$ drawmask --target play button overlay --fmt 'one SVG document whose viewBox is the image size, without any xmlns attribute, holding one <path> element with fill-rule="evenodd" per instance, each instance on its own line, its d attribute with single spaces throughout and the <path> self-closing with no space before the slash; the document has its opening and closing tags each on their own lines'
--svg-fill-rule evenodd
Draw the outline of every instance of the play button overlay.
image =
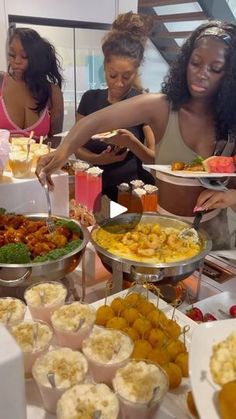
<svg viewBox="0 0 236 419">
<path fill-rule="evenodd" d="M 120 215 L 125 212 L 127 212 L 127 208 L 122 205 L 120 205 L 120 204 L 113 201 L 110 201 L 110 218 L 113 218 Z"/>
<path fill-rule="evenodd" d="M 98 197 L 97 201 L 94 206 L 94 216 L 97 224 L 101 227 L 105 229 L 109 229 L 111 225 L 122 224 L 127 224 L 131 229 L 135 228 L 140 221 L 142 216 L 143 210 L 141 199 L 137 197 L 130 197 L 131 203 L 130 208 L 126 208 L 126 207 L 118 203 L 111 200 L 105 195 Z M 133 206 L 134 211 L 131 210 Z"/>
</svg>

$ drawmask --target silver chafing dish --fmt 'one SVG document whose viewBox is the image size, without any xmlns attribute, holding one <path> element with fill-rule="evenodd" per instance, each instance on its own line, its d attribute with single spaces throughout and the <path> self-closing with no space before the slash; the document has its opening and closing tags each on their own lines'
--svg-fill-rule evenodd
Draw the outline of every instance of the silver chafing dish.
<svg viewBox="0 0 236 419">
<path fill-rule="evenodd" d="M 72 221 L 80 227 L 82 234 L 82 242 L 76 249 L 59 259 L 52 261 L 38 263 L 18 264 L 0 264 L 0 286 L 13 287 L 19 285 L 27 286 L 35 282 L 49 280 L 58 280 L 62 278 L 67 274 L 73 271 L 79 263 L 84 249 L 89 239 L 89 235 L 88 230 L 75 220 Z M 47 214 L 43 214 L 24 214 L 25 217 L 31 220 L 43 220 L 47 218 Z M 52 216 L 57 220 L 72 220 L 66 217 Z"/>
<path fill-rule="evenodd" d="M 156 263 L 156 264 L 140 262 L 116 256 L 96 243 L 92 236 L 91 240 L 102 262 L 106 268 L 124 279 L 135 281 L 157 282 L 167 279 L 174 282 L 184 279 L 203 266 L 204 258 L 210 251 L 212 246 L 212 242 L 204 231 L 199 228 L 199 237 L 202 244 L 202 250 L 194 257 L 183 260 L 183 261 L 167 263 Z M 145 213 L 140 217 L 140 222 L 145 223 L 157 223 L 164 227 L 169 227 L 180 228 L 191 227 L 191 224 L 173 217 L 159 215 L 155 213 Z M 127 213 L 101 223 L 100 227 L 96 227 L 92 230 L 94 231 L 99 228 L 106 228 L 112 225 L 121 224 L 125 224 L 133 226 L 137 223 L 137 214 L 131 214 Z"/>
</svg>

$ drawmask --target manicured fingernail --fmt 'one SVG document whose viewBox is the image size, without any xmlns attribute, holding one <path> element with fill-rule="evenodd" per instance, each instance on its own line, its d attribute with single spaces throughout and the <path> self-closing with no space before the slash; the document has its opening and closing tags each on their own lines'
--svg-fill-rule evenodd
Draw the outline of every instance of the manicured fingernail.
<svg viewBox="0 0 236 419">
<path fill-rule="evenodd" d="M 199 206 L 195 206 L 193 210 L 193 212 L 203 211 L 205 209 L 203 207 Z"/>
</svg>

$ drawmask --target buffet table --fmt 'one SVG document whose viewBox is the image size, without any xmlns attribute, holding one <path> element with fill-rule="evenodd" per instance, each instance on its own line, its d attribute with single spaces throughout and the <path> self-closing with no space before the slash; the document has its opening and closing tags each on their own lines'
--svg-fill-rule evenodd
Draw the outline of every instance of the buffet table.
<svg viewBox="0 0 236 419">
<path fill-rule="evenodd" d="M 186 393 L 190 390 L 189 379 L 183 378 L 180 386 L 175 390 L 169 391 L 165 397 L 157 416 L 158 419 L 172 419 L 176 418 L 187 419 L 193 418 L 189 412 L 186 403 Z M 27 419 L 56 419 L 56 415 L 51 414 L 43 410 L 41 398 L 34 380 L 26 380 L 27 415 Z M 190 342 L 193 331 L 197 324 L 178 310 L 175 310 L 175 320 L 183 327 L 187 325 L 190 327 L 186 335 L 187 344 Z M 159 308 L 164 311 L 167 317 L 172 318 L 173 308 L 161 299 L 159 301 Z M 127 289 L 116 294 L 109 296 L 107 300 L 108 305 L 114 298 L 119 296 L 124 297 L 127 293 Z M 103 299 L 93 303 L 93 307 L 97 308 L 105 303 Z M 149 300 L 156 303 L 157 297 L 149 291 Z M 27 312 L 27 317 L 30 318 L 29 312 Z"/>
</svg>

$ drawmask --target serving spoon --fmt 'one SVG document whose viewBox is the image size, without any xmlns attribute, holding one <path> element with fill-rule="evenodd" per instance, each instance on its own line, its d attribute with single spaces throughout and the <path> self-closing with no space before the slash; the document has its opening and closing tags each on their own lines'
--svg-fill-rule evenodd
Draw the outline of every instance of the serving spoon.
<svg viewBox="0 0 236 419">
<path fill-rule="evenodd" d="M 181 230 L 178 236 L 179 238 L 186 239 L 191 238 L 195 243 L 199 243 L 199 238 L 198 231 L 201 220 L 205 212 L 205 210 L 201 210 L 203 211 L 197 211 L 193 221 L 192 227 L 188 227 Z"/>
</svg>

